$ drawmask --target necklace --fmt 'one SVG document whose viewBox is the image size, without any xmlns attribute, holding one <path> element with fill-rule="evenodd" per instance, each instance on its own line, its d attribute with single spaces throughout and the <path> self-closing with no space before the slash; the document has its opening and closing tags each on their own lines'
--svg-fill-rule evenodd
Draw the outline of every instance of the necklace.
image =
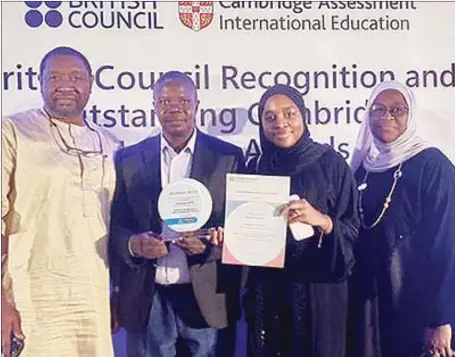
<svg viewBox="0 0 455 357">
<path fill-rule="evenodd" d="M 61 132 L 58 125 L 54 122 L 50 115 L 46 110 L 42 110 L 43 113 L 47 118 L 49 120 L 51 133 L 54 140 L 61 150 L 67 154 L 72 155 L 79 155 L 90 158 L 90 157 L 103 156 L 104 153 L 102 140 L 100 134 L 86 123 L 86 127 L 96 135 L 98 140 L 99 150 L 86 150 L 75 147 L 70 146 L 66 141 Z"/>
<path fill-rule="evenodd" d="M 369 173 L 367 170 L 364 178 L 363 183 L 359 186 L 364 188 L 360 190 L 359 197 L 359 210 L 361 221 L 362 227 L 366 229 L 371 229 L 379 224 L 385 213 L 390 205 L 392 196 L 394 192 L 398 181 L 402 176 L 402 164 L 400 164 L 393 174 L 393 183 L 391 188 L 388 194 L 385 199 L 382 209 L 379 215 L 374 222 L 370 225 L 366 225 L 364 218 L 362 201 L 363 197 L 363 191 L 366 187 L 366 183 Z"/>
<path fill-rule="evenodd" d="M 96 130 L 92 128 L 86 123 L 87 128 L 96 134 L 99 144 L 99 150 L 86 150 L 79 148 L 70 146 L 66 141 L 61 132 L 58 126 L 47 111 L 42 110 L 43 115 L 49 120 L 51 134 L 55 142 L 61 151 L 66 154 L 73 156 L 78 157 L 83 166 L 82 157 L 89 159 L 92 161 L 95 159 L 100 158 L 101 170 L 100 186 L 96 186 L 91 189 L 98 187 L 103 187 L 103 183 L 105 179 L 105 164 L 107 156 L 104 151 L 103 142 L 100 133 Z M 87 185 L 83 180 L 81 185 Z"/>
</svg>

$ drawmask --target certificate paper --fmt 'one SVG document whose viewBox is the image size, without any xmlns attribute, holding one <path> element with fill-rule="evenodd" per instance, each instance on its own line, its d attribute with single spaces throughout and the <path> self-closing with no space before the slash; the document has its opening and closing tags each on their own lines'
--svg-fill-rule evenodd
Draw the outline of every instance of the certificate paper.
<svg viewBox="0 0 455 357">
<path fill-rule="evenodd" d="M 226 210 L 224 240 L 222 262 L 226 264 L 272 267 L 282 268 L 284 264 L 287 222 L 285 217 L 279 215 L 280 207 L 289 201 L 290 183 L 290 177 L 231 174 L 227 174 Z"/>
</svg>

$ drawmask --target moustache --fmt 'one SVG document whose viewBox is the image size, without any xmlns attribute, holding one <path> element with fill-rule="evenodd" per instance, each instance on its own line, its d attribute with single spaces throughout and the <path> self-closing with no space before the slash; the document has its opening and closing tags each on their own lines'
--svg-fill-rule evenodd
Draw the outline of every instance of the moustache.
<svg viewBox="0 0 455 357">
<path fill-rule="evenodd" d="M 177 111 L 173 110 L 174 111 L 165 111 L 163 112 L 163 116 L 172 118 L 173 117 L 179 117 L 188 116 L 189 113 L 185 111 L 181 110 Z"/>
<path fill-rule="evenodd" d="M 53 96 L 56 97 L 68 97 L 72 96 L 76 97 L 80 96 L 80 92 L 78 90 L 74 89 L 68 89 L 64 90 L 60 89 L 57 89 L 53 91 Z"/>
</svg>

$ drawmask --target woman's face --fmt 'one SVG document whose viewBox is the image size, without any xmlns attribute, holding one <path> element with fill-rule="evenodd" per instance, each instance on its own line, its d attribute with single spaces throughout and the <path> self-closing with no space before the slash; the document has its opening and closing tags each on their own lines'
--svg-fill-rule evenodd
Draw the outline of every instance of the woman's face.
<svg viewBox="0 0 455 357">
<path fill-rule="evenodd" d="M 403 134 L 407 127 L 409 110 L 408 105 L 403 95 L 397 90 L 390 89 L 382 91 L 375 99 L 370 109 L 369 114 L 370 125 L 373 136 L 377 139 L 385 143 L 392 143 Z"/>
<path fill-rule="evenodd" d="M 303 134 L 304 132 L 304 127 L 302 115 L 295 102 L 285 95 L 279 94 L 272 96 L 266 101 L 261 119 L 265 137 L 276 146 L 283 148 L 289 148 L 296 144 Z"/>
</svg>

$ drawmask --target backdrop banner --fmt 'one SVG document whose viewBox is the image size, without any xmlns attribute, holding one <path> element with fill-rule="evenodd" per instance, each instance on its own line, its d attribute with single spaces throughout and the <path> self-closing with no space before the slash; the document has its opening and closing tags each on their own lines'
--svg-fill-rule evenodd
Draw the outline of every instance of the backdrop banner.
<svg viewBox="0 0 455 357">
<path fill-rule="evenodd" d="M 417 117 L 420 136 L 438 147 L 455 163 L 455 2 L 379 1 L 171 1 L 21 1 L 17 2 L 2 2 L 2 116 L 42 106 L 38 78 L 40 61 L 46 52 L 57 46 L 71 46 L 85 54 L 93 67 L 95 80 L 91 97 L 85 112 L 86 119 L 111 131 L 128 146 L 158 132 L 159 124 L 153 109 L 152 88 L 161 74 L 169 69 L 187 72 L 196 83 L 201 101 L 197 114 L 197 126 L 205 132 L 241 146 L 249 159 L 259 154 L 257 105 L 262 92 L 275 83 L 291 84 L 301 92 L 307 105 L 307 122 L 316 141 L 329 144 L 349 162 L 371 89 L 381 81 L 395 79 L 403 82 L 415 92 L 418 108 Z M 236 357 L 245 357 L 245 325 L 239 322 Z M 113 338 L 117 357 L 125 356 L 124 330 Z"/>
<path fill-rule="evenodd" d="M 92 96 L 84 114 L 88 120 L 110 130 L 129 145 L 155 133 L 160 127 L 153 109 L 152 86 L 163 72 L 174 69 L 186 72 L 196 81 L 201 102 L 197 114 L 197 125 L 203 131 L 242 146 L 249 158 L 258 154 L 257 101 L 266 88 L 276 83 L 291 84 L 301 92 L 308 107 L 307 121 L 316 140 L 331 145 L 347 159 L 351 155 L 368 96 L 375 85 L 384 80 L 396 79 L 404 82 L 413 89 L 417 97 L 419 134 L 440 148 L 455 161 L 455 105 L 455 35 L 454 26 L 455 2 L 375 1 L 222 1 L 218 2 L 204 1 L 165 2 L 159 1 L 48 1 L 2 2 L 2 114 L 6 115 L 41 105 L 38 76 L 40 60 L 49 49 L 62 45 L 72 46 L 85 54 L 93 66 L 95 81 Z"/>
</svg>

